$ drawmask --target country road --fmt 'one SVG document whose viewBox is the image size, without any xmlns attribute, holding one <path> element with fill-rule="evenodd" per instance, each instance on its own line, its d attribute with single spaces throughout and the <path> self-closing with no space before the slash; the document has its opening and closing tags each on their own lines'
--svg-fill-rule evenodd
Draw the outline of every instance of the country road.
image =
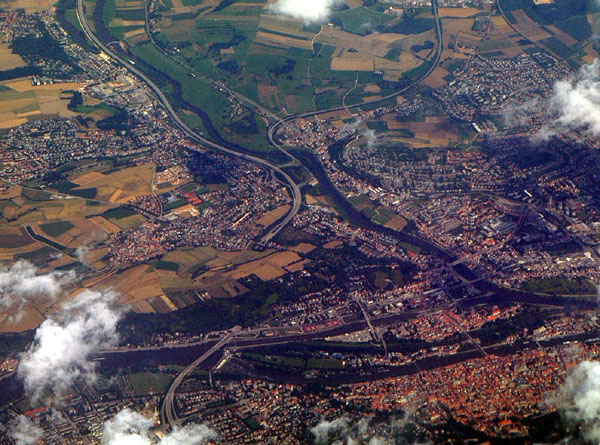
<svg viewBox="0 0 600 445">
<path fill-rule="evenodd" d="M 278 120 L 268 128 L 268 138 L 270 143 L 277 148 L 281 149 L 281 147 L 276 141 L 275 135 L 278 129 L 286 123 L 294 120 L 344 110 L 377 103 L 400 95 L 409 90 L 429 76 L 437 66 L 440 60 L 443 49 L 443 36 L 440 18 L 438 12 L 437 0 L 432 0 L 432 6 L 436 27 L 436 34 L 438 40 L 436 54 L 429 69 L 420 77 L 408 85 L 386 96 L 373 100 L 346 106 L 344 105 L 327 109 L 313 111 L 287 116 Z"/>
</svg>

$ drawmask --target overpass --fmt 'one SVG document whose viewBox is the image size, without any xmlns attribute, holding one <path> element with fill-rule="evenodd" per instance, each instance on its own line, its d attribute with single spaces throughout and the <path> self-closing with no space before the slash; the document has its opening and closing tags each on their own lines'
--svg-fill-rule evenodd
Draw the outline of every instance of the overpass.
<svg viewBox="0 0 600 445">
<path fill-rule="evenodd" d="M 161 409 L 161 416 L 163 424 L 173 427 L 177 424 L 178 417 L 176 411 L 174 403 L 175 392 L 182 382 L 191 374 L 193 370 L 210 357 L 214 353 L 226 345 L 239 330 L 235 328 L 210 349 L 202 355 L 181 372 L 175 379 L 169 388 L 165 396 Z"/>
</svg>

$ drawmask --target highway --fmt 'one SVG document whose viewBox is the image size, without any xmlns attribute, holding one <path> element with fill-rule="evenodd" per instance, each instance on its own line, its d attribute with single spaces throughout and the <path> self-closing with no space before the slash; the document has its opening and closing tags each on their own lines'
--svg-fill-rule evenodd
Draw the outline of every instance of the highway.
<svg viewBox="0 0 600 445">
<path fill-rule="evenodd" d="M 165 396 L 161 409 L 161 416 L 163 424 L 167 424 L 172 427 L 176 425 L 177 420 L 177 416 L 174 404 L 174 399 L 175 393 L 180 384 L 190 375 L 193 370 L 218 350 L 225 346 L 238 331 L 235 327 L 229 334 L 224 337 L 210 349 L 197 359 L 180 373 L 175 379 L 169 388 Z"/>
<path fill-rule="evenodd" d="M 100 41 L 90 29 L 85 17 L 83 6 L 83 0 L 77 0 L 77 16 L 80 24 L 89 39 L 101 50 L 147 84 L 177 127 L 188 137 L 203 146 L 248 161 L 277 173 L 285 180 L 291 192 L 293 203 L 291 208 L 285 217 L 276 224 L 262 237 L 261 242 L 265 243 L 269 241 L 290 222 L 300 209 L 302 197 L 299 187 L 295 182 L 281 167 L 256 156 L 238 152 L 225 146 L 216 143 L 207 139 L 192 129 L 181 120 L 159 87 L 127 59 L 115 53 Z M 299 161 L 278 144 L 275 138 L 276 132 L 282 125 L 295 119 L 308 117 L 383 101 L 402 94 L 429 76 L 438 65 L 443 49 L 442 29 L 438 13 L 436 0 L 432 0 L 432 6 L 434 14 L 438 39 L 438 46 L 436 54 L 429 69 L 421 77 L 410 84 L 378 100 L 353 105 L 346 107 L 344 105 L 326 110 L 316 111 L 289 116 L 283 119 L 279 119 L 268 128 L 268 138 L 271 144 L 292 159 L 294 163 Z M 175 393 L 183 381 L 201 364 L 218 351 L 225 347 L 236 335 L 238 331 L 234 329 L 182 371 L 175 379 L 166 393 L 161 410 L 161 415 L 164 425 L 175 426 L 178 421 L 174 403 Z M 285 343 L 292 341 L 297 341 L 301 338 L 322 337 L 325 332 L 318 333 L 241 341 L 239 347 L 248 347 L 256 344 Z M 373 325 L 377 320 L 372 321 L 361 305 L 366 324 L 378 339 Z M 343 326 L 342 330 L 349 328 L 353 330 L 350 326 Z M 364 324 L 357 322 L 355 328 Z"/>
<path fill-rule="evenodd" d="M 349 110 L 357 107 L 384 101 L 402 94 L 416 85 L 431 74 L 438 64 L 440 60 L 443 49 L 443 37 L 441 23 L 438 12 L 437 0 L 432 0 L 432 7 L 435 20 L 438 42 L 436 54 L 430 68 L 421 77 L 410 84 L 384 97 L 374 100 L 348 106 L 344 105 L 324 110 L 320 110 L 292 115 L 279 119 L 268 127 L 267 134 L 269 143 L 279 150 L 291 156 L 277 141 L 275 135 L 281 126 L 294 120 L 342 110 Z M 272 229 L 276 235 L 288 221 L 283 220 Z M 295 157 L 294 160 L 298 161 Z"/>
<path fill-rule="evenodd" d="M 91 30 L 86 20 L 84 11 L 83 0 L 77 0 L 77 15 L 79 23 L 87 36 L 98 48 L 145 82 L 156 96 L 175 124 L 184 134 L 204 147 L 225 153 L 229 155 L 249 161 L 279 174 L 285 180 L 291 191 L 292 205 L 286 216 L 271 228 L 260 240 L 262 244 L 267 243 L 292 220 L 299 210 L 302 202 L 302 196 L 298 184 L 280 167 L 259 157 L 239 152 L 207 139 L 192 129 L 180 119 L 164 94 L 157 85 L 125 58 L 117 54 L 100 41 Z M 432 7 L 435 19 L 438 42 L 438 46 L 435 57 L 430 68 L 418 79 L 409 85 L 391 94 L 376 100 L 353 105 L 346 107 L 351 108 L 383 101 L 401 94 L 408 90 L 431 74 L 439 62 L 443 48 L 442 30 L 437 7 L 437 0 L 432 0 Z M 268 128 L 268 139 L 273 146 L 290 158 L 295 163 L 300 163 L 297 159 L 286 151 L 281 145 L 277 143 L 274 136 L 281 125 L 292 120 L 345 109 L 343 105 L 339 107 L 294 115 L 279 119 Z M 147 19 L 146 20 L 146 30 L 152 39 Z"/>
<path fill-rule="evenodd" d="M 269 241 L 288 223 L 292 220 L 299 210 L 302 202 L 302 197 L 299 186 L 295 182 L 283 169 L 259 157 L 239 152 L 216 143 L 205 138 L 191 128 L 181 120 L 167 99 L 158 86 L 128 60 L 116 54 L 97 38 L 91 30 L 86 20 L 84 11 L 83 0 L 77 0 L 77 17 L 82 28 L 89 39 L 104 53 L 119 63 L 136 76 L 144 81 L 153 92 L 175 124 L 186 136 L 200 144 L 201 146 L 225 153 L 231 156 L 246 160 L 262 167 L 278 173 L 288 184 L 291 192 L 292 204 L 291 208 L 285 217 L 277 224 L 268 231 L 261 239 L 261 243 L 265 243 Z"/>
</svg>

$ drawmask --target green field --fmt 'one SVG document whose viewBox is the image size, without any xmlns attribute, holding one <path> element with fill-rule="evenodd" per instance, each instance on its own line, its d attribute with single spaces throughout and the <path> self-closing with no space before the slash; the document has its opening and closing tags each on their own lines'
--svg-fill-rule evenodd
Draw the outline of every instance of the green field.
<svg viewBox="0 0 600 445">
<path fill-rule="evenodd" d="M 556 38 L 555 37 L 551 37 L 541 41 L 542 44 L 551 51 L 555 53 L 559 56 L 563 58 L 567 58 L 573 54 L 576 50 L 576 48 L 572 48 L 566 45 Z"/>
<path fill-rule="evenodd" d="M 553 278 L 533 280 L 525 282 L 523 288 L 531 292 L 559 295 L 596 295 L 597 291 L 593 283 L 585 279 L 570 279 L 562 277 L 553 277 Z"/>
<path fill-rule="evenodd" d="M 518 22 L 512 12 L 521 9 L 527 16 L 553 34 L 555 33 L 546 26 L 553 25 L 576 40 L 580 43 L 586 42 L 594 34 L 587 18 L 588 13 L 598 12 L 600 4 L 586 0 L 556 0 L 550 3 L 536 4 L 531 0 L 500 0 L 500 4 L 509 21 L 518 26 Z M 576 53 L 579 46 L 569 47 L 555 37 L 551 37 L 540 42 L 548 49 L 563 58 L 570 58 Z"/>
<path fill-rule="evenodd" d="M 187 200 L 183 199 L 178 199 L 168 203 L 163 206 L 163 209 L 166 211 L 172 210 L 183 206 L 188 204 Z"/>
<path fill-rule="evenodd" d="M 23 197 L 31 201 L 47 201 L 51 199 L 52 195 L 51 193 L 41 190 L 28 188 L 24 188 L 21 193 Z"/>
<path fill-rule="evenodd" d="M 165 392 L 173 377 L 169 374 L 144 372 L 130 374 L 129 378 L 133 391 L 138 395 L 143 395 L 152 393 L 159 394 Z"/>
<path fill-rule="evenodd" d="M 592 36 L 592 30 L 586 16 L 582 15 L 570 17 L 564 20 L 560 20 L 555 23 L 556 27 L 558 28 L 580 42 L 585 40 Z"/>
<path fill-rule="evenodd" d="M 178 271 L 179 267 L 179 264 L 175 262 L 172 262 L 160 260 L 156 262 L 156 269 L 167 270 L 174 271 Z"/>
<path fill-rule="evenodd" d="M 392 20 L 393 16 L 374 11 L 365 7 L 359 7 L 344 11 L 338 14 L 338 16 L 341 20 L 343 25 L 343 29 L 348 32 L 360 35 L 364 35 L 372 33 L 378 27 Z"/>
<path fill-rule="evenodd" d="M 224 94 L 211 87 L 205 82 L 197 78 L 191 77 L 188 70 L 187 70 L 164 55 L 150 43 L 146 43 L 140 46 L 133 47 L 132 51 L 134 55 L 147 63 L 177 83 L 181 91 L 181 98 L 186 101 L 201 108 L 210 114 L 214 124 L 220 127 L 226 123 L 231 114 L 230 108 Z M 166 87 L 163 91 L 173 98 L 175 104 L 182 102 L 177 97 L 176 93 Z"/>
<path fill-rule="evenodd" d="M 57 222 L 53 222 L 39 225 L 43 232 L 50 236 L 55 238 L 65 233 L 71 229 L 75 227 L 73 224 L 68 221 L 59 221 Z"/>
<path fill-rule="evenodd" d="M 107 219 L 123 219 L 137 214 L 136 212 L 128 208 L 124 207 L 120 207 L 118 208 L 112 209 L 105 212 L 101 215 Z"/>
<path fill-rule="evenodd" d="M 197 0 L 185 0 L 183 4 L 192 7 L 192 12 L 173 14 L 161 9 L 154 12 L 159 31 L 153 35 L 154 42 L 142 41 L 127 46 L 141 68 L 158 84 L 185 122 L 208 137 L 217 138 L 216 131 L 225 139 L 254 152 L 258 150 L 276 162 L 272 149 L 265 136 L 266 125 L 263 119 L 257 119 L 247 110 L 234 114 L 237 104 L 212 86 L 206 78 L 218 80 L 257 103 L 276 112 L 285 107 L 288 113 L 303 112 L 340 106 L 345 95 L 347 105 L 361 103 L 370 93 L 363 87 L 382 81 L 382 73 L 342 71 L 331 71 L 332 57 L 343 48 L 314 41 L 313 37 L 320 33 L 320 26 L 290 24 L 283 20 L 279 24 L 261 1 L 225 0 L 215 7 L 197 8 Z M 423 16 L 426 12 L 416 10 L 420 17 L 399 17 L 384 12 L 389 4 L 375 1 L 366 6 L 336 8 L 331 19 L 345 31 L 361 36 L 375 32 L 400 32 L 404 34 L 417 34 L 432 28 L 433 20 Z M 132 27 L 118 27 L 116 19 L 142 20 L 140 9 L 124 10 L 115 6 L 115 0 L 107 0 L 103 17 L 110 30 L 119 38 Z M 402 81 L 409 82 L 429 67 L 426 63 L 405 75 Z M 312 48 L 295 47 L 290 41 L 312 43 Z M 383 85 L 380 93 L 388 94 L 394 89 Z M 398 57 L 399 50 L 389 52 L 389 57 Z M 255 40 L 260 29 L 261 34 L 266 40 Z M 369 46 L 362 44 L 362 52 Z"/>
</svg>

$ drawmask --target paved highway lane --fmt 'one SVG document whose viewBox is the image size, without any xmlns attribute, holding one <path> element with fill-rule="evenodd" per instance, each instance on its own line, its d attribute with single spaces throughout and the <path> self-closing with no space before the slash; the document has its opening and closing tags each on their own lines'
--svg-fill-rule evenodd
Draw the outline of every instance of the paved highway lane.
<svg viewBox="0 0 600 445">
<path fill-rule="evenodd" d="M 265 243 L 269 241 L 287 224 L 292 220 L 299 210 L 302 202 L 302 197 L 299 186 L 295 182 L 283 169 L 259 157 L 238 152 L 222 145 L 216 143 L 205 138 L 191 128 L 181 120 L 165 96 L 157 85 L 138 69 L 127 59 L 115 53 L 97 38 L 91 30 L 86 20 L 84 11 L 83 0 L 77 0 L 77 16 L 80 24 L 86 35 L 98 48 L 145 82 L 154 93 L 177 127 L 188 137 L 203 146 L 248 161 L 277 173 L 283 178 L 289 187 L 291 192 L 293 202 L 290 210 L 283 220 L 282 220 L 272 228 L 261 238 L 261 242 Z"/>
<path fill-rule="evenodd" d="M 267 133 L 269 143 L 275 147 L 280 151 L 289 154 L 278 142 L 276 136 L 277 131 L 285 124 L 294 120 L 342 110 L 381 102 L 400 95 L 412 88 L 430 75 L 437 66 L 440 60 L 443 49 L 443 39 L 441 23 L 438 12 L 437 0 L 432 0 L 432 7 L 435 20 L 437 39 L 437 51 L 431 66 L 422 76 L 407 86 L 400 89 L 382 98 L 358 104 L 347 106 L 344 105 L 324 110 L 320 110 L 292 115 L 286 117 L 278 120 L 269 126 Z M 274 228 L 276 234 L 288 222 L 283 221 Z M 307 169 L 312 175 L 312 171 L 308 168 Z M 295 158 L 293 158 L 297 161 L 302 162 Z"/>
<path fill-rule="evenodd" d="M 194 369 L 207 359 L 214 353 L 224 347 L 238 331 L 235 329 L 223 338 L 210 349 L 181 372 L 175 379 L 169 388 L 165 396 L 161 410 L 161 416 L 163 424 L 167 424 L 172 427 L 176 425 L 178 418 L 175 407 L 174 402 L 175 393 L 180 384 L 191 374 Z"/>
</svg>

